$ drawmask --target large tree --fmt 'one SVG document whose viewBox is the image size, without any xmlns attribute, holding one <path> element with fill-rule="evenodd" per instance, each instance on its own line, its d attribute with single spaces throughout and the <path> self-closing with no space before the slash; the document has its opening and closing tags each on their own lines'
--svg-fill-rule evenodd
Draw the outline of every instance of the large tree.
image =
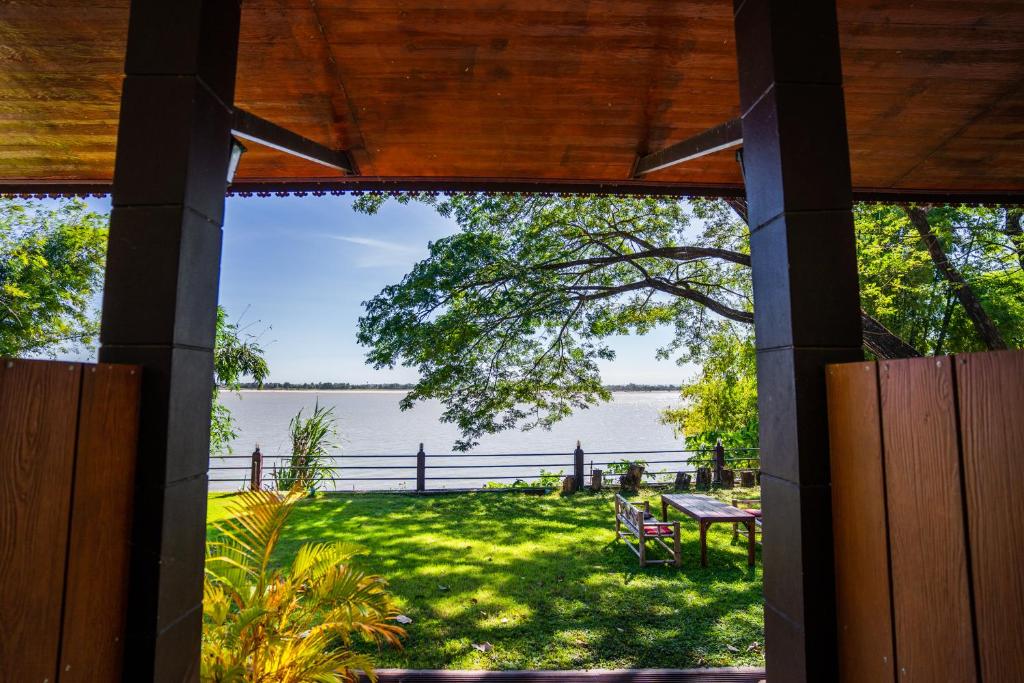
<svg viewBox="0 0 1024 683">
<path fill-rule="evenodd" d="M 443 418 L 458 425 L 464 436 L 455 447 L 470 448 L 482 435 L 515 426 L 547 426 L 575 410 L 609 397 L 601 384 L 597 362 L 614 356 L 606 340 L 618 334 L 643 334 L 662 324 L 674 327 L 674 341 L 658 351 L 661 356 L 700 362 L 708 358 L 709 342 L 725 323 L 748 330 L 753 321 L 748 238 L 741 204 L 699 200 L 687 202 L 650 198 L 570 197 L 458 194 L 450 196 L 416 195 L 459 224 L 461 232 L 430 244 L 430 254 L 399 283 L 388 287 L 366 304 L 358 339 L 369 348 L 368 359 L 377 367 L 408 366 L 418 369 L 421 380 L 402 402 L 405 408 L 422 399 L 437 398 L 445 407 Z M 869 291 L 862 313 L 865 347 L 878 358 L 916 355 L 924 351 L 893 328 L 895 323 L 905 328 L 903 312 L 875 305 L 888 287 L 899 289 L 921 273 L 878 266 L 862 272 L 862 283 Z M 909 250 L 922 249 L 919 234 L 908 244 L 904 233 L 913 229 L 904 211 L 902 227 L 891 221 L 872 244 L 891 238 Z M 374 213 L 385 198 L 369 194 L 356 203 L 357 210 Z M 937 317 L 919 301 L 907 307 L 923 320 Z M 891 259 L 895 250 L 877 249 L 877 253 Z M 1019 272 L 1007 282 L 1019 284 Z"/>
<path fill-rule="evenodd" d="M 601 382 L 597 361 L 614 357 L 605 340 L 616 334 L 643 334 L 660 325 L 675 325 L 676 340 L 660 352 L 667 357 L 700 340 L 706 325 L 723 318 L 747 325 L 752 321 L 747 237 L 726 205 L 709 202 L 697 203 L 694 210 L 706 220 L 696 225 L 685 203 L 655 199 L 461 194 L 443 198 L 421 197 L 460 225 L 461 232 L 430 244 L 430 256 L 416 265 L 400 284 L 390 286 L 369 302 L 360 323 L 359 340 L 370 348 L 368 359 L 377 367 L 405 365 L 419 369 L 420 381 L 403 401 L 404 408 L 421 399 L 438 398 L 445 406 L 444 418 L 457 424 L 465 436 L 455 447 L 468 449 L 481 435 L 518 425 L 528 428 L 549 425 L 577 409 L 610 397 Z M 373 195 L 362 198 L 356 208 L 373 213 L 382 201 Z"/>
<path fill-rule="evenodd" d="M 108 223 L 107 216 L 90 211 L 80 200 L 62 202 L 54 208 L 40 203 L 0 198 L 0 356 L 50 355 L 90 346 L 98 333 L 97 294 L 102 282 Z"/>
</svg>

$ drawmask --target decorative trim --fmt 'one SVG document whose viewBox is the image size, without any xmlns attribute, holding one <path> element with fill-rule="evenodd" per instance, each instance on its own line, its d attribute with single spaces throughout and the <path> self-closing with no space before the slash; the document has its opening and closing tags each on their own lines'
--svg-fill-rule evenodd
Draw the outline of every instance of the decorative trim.
<svg viewBox="0 0 1024 683">
<path fill-rule="evenodd" d="M 242 197 L 354 195 L 370 194 L 396 196 L 425 194 L 451 196 L 464 193 L 480 193 L 494 195 L 537 193 L 545 196 L 614 195 L 629 197 L 682 198 L 686 197 L 739 198 L 745 195 L 741 185 L 709 185 L 640 181 L 522 179 L 458 178 L 390 178 L 361 176 L 342 179 L 302 179 L 290 181 L 248 180 L 232 184 L 225 195 Z M 945 192 L 930 190 L 869 188 L 854 191 L 853 197 L 856 202 L 876 202 L 892 204 L 944 204 L 999 207 L 1024 207 L 1024 191 L 1004 192 Z M 0 182 L 0 197 L 8 198 L 39 199 L 69 197 L 104 197 L 110 194 L 111 182 L 56 183 L 38 182 L 6 183 Z"/>
</svg>

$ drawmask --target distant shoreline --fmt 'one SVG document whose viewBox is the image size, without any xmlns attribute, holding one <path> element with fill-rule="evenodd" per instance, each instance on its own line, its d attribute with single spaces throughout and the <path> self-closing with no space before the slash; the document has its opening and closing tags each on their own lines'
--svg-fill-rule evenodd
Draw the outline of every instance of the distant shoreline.
<svg viewBox="0 0 1024 683">
<path fill-rule="evenodd" d="M 271 392 L 294 391 L 369 392 L 404 392 L 413 389 L 415 385 L 393 384 L 377 384 L 353 385 L 342 383 L 311 383 L 307 384 L 291 383 L 265 383 L 261 388 L 252 383 L 244 383 L 240 388 L 247 391 L 262 391 Z M 652 385 L 628 384 L 626 385 L 608 385 L 603 387 L 609 391 L 622 393 L 627 392 L 647 393 L 677 391 L 681 388 L 677 385 Z"/>
</svg>

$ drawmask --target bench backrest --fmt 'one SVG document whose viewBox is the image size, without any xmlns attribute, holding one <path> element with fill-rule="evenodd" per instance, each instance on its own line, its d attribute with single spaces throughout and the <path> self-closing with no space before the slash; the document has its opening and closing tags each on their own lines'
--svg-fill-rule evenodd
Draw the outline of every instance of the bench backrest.
<svg viewBox="0 0 1024 683">
<path fill-rule="evenodd" d="M 637 531 L 643 527 L 645 518 L 649 513 L 649 503 L 645 501 L 642 508 L 623 498 L 620 494 L 616 494 L 615 498 L 616 514 L 619 519 L 632 527 Z"/>
</svg>

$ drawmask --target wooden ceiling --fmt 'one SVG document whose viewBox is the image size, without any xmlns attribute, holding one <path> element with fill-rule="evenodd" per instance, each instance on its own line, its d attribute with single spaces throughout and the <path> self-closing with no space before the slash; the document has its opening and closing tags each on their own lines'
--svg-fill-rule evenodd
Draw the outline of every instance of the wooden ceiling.
<svg viewBox="0 0 1024 683">
<path fill-rule="evenodd" d="M 628 179 L 637 155 L 655 150 L 739 115 L 730 0 L 245 0 L 236 103 L 248 111 L 328 145 L 350 150 L 363 176 L 388 178 L 585 180 L 612 182 Z M 1012 193 L 1024 191 L 1024 2 L 1013 0 L 840 0 L 843 58 L 854 183 L 857 188 Z M 26 0 L 0 3 L 0 184 L 109 182 L 112 174 L 128 0 Z M 337 171 L 250 144 L 236 179 L 293 183 L 316 178 L 338 179 Z M 690 187 L 738 187 L 742 183 L 733 152 L 726 151 L 652 174 L 649 180 L 678 182 Z"/>
</svg>

